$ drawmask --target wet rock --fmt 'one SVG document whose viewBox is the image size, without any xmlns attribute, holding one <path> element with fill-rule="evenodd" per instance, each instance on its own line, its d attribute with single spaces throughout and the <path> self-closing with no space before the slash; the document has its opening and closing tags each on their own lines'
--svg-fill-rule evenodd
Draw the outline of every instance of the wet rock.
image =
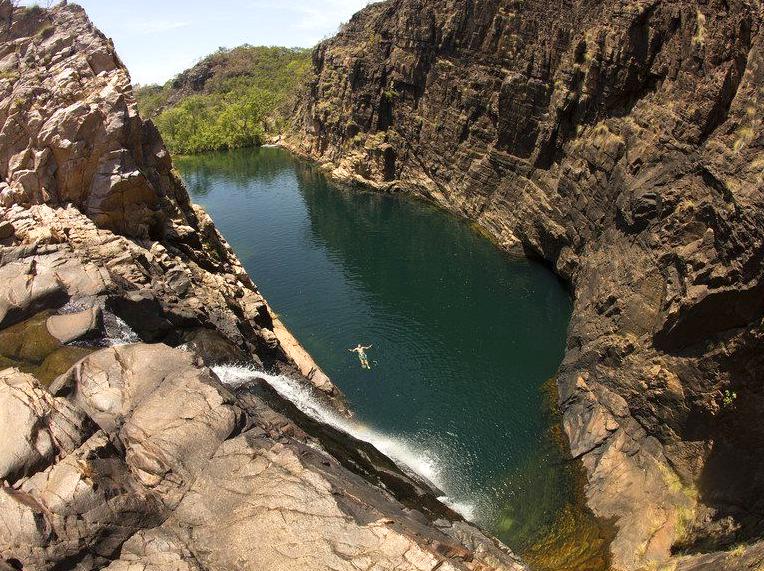
<svg viewBox="0 0 764 571">
<path fill-rule="evenodd" d="M 47 386 L 54 378 L 68 370 L 74 363 L 93 351 L 93 347 L 81 346 L 70 346 L 62 345 L 61 341 L 49 333 L 47 323 L 50 313 L 42 312 L 27 320 L 0 331 L 0 368 L 7 367 L 16 367 L 24 372 L 33 374 L 42 385 Z"/>
<path fill-rule="evenodd" d="M 211 366 L 229 364 L 243 364 L 249 362 L 246 354 L 215 331 L 210 329 L 199 329 L 190 331 L 184 336 L 183 343 L 183 347 L 203 359 L 206 365 Z"/>
<path fill-rule="evenodd" d="M 49 333 L 46 325 L 49 313 L 42 313 L 30 319 L 0 331 L 0 355 L 10 360 L 24 364 L 39 365 L 52 353 L 61 347 L 61 342 Z"/>
</svg>

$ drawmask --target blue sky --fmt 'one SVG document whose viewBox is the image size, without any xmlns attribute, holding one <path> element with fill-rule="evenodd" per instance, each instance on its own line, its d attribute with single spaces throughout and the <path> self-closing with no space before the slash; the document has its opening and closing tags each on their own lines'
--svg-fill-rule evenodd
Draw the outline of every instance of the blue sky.
<svg viewBox="0 0 764 571">
<path fill-rule="evenodd" d="M 311 47 L 322 39 L 335 33 L 340 23 L 348 20 L 351 15 L 368 4 L 368 0 L 136 0 L 77 0 L 87 11 L 91 19 L 105 34 L 113 39 L 120 56 L 127 66 L 135 83 L 163 83 L 219 47 L 233 47 L 245 43 L 256 45 L 273 45 Z"/>
</svg>

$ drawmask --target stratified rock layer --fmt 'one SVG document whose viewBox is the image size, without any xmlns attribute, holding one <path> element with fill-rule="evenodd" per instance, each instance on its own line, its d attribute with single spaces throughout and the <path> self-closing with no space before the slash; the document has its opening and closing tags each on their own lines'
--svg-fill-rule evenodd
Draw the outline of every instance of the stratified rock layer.
<svg viewBox="0 0 764 571">
<path fill-rule="evenodd" d="M 0 201 L 9 245 L 24 245 L 6 250 L 0 275 L 9 287 L 0 289 L 0 325 L 7 326 L 26 318 L 45 307 L 57 307 L 77 298 L 110 295 L 109 307 L 148 340 L 178 343 L 179 327 L 193 323 L 213 329 L 248 354 L 293 364 L 330 394 L 337 392 L 272 314 L 225 240 L 221 237 L 205 212 L 189 202 L 188 195 L 153 124 L 138 117 L 129 77 L 110 43 L 89 21 L 82 9 L 74 5 L 51 10 L 17 9 L 0 24 Z"/>
<path fill-rule="evenodd" d="M 261 382 L 232 391 L 207 366 L 234 362 L 267 367 L 288 375 L 343 412 L 342 396 L 285 327 L 278 321 L 204 211 L 192 204 L 153 125 L 138 118 L 128 76 L 109 42 L 76 6 L 13 8 L 8 0 L 0 0 L 0 503 L 0 569 L 230 570 L 389 569 L 432 571 L 526 570 L 510 551 L 440 503 L 428 485 L 411 478 L 371 446 L 307 418 Z"/>
<path fill-rule="evenodd" d="M 572 455 L 581 459 L 588 473 L 587 503 L 598 516 L 613 519 L 619 531 L 611 547 L 614 567 L 629 570 L 666 563 L 674 550 L 717 549 L 764 535 L 764 462 L 762 337 L 764 230 L 762 124 L 764 89 L 764 33 L 761 2 L 640 0 L 631 2 L 549 2 L 537 0 L 391 0 L 368 6 L 314 52 L 314 77 L 297 112 L 285 145 L 320 161 L 336 179 L 420 194 L 484 227 L 504 249 L 521 248 L 548 261 L 571 285 L 576 299 L 566 356 L 557 380 Z"/>
</svg>

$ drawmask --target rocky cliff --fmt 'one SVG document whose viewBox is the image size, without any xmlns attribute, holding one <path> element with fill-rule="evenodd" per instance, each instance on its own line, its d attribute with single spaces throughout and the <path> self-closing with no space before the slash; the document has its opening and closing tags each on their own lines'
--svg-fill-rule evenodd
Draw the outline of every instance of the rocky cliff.
<svg viewBox="0 0 764 571">
<path fill-rule="evenodd" d="M 511 552 L 438 502 L 429 485 L 403 472 L 372 447 L 307 417 L 260 379 L 236 387 L 223 385 L 211 365 L 236 362 L 285 374 L 342 412 L 342 396 L 273 314 L 204 210 L 192 205 L 155 127 L 138 116 L 129 78 L 110 41 L 94 28 L 81 8 L 64 3 L 52 9 L 15 8 L 6 0 L 0 3 L 0 569 L 304 570 L 308 569 L 525 570 Z"/>
<path fill-rule="evenodd" d="M 500 247 L 545 259 L 570 284 L 576 300 L 565 357 L 556 382 L 572 455 L 583 463 L 588 476 L 587 502 L 596 515 L 614 522 L 618 532 L 611 546 L 614 568 L 626 570 L 678 565 L 677 555 L 726 549 L 764 535 L 764 460 L 762 344 L 764 225 L 763 170 L 764 30 L 759 0 L 520 1 L 516 0 L 389 0 L 369 6 L 314 51 L 314 75 L 298 109 L 286 146 L 322 162 L 334 177 L 392 192 L 403 191 L 423 196 L 485 228 Z M 696 558 L 682 559 L 681 568 L 738 568 L 743 560 L 713 556 L 706 567 Z"/>
</svg>

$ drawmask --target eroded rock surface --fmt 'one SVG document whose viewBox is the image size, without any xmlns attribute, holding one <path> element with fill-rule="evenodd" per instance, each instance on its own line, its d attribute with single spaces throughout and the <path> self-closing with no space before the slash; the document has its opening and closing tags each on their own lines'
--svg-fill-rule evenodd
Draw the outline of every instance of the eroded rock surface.
<svg viewBox="0 0 764 571">
<path fill-rule="evenodd" d="M 611 547 L 614 567 L 626 570 L 668 565 L 673 552 L 715 550 L 764 535 L 764 450 L 761 348 L 764 239 L 762 123 L 764 88 L 764 32 L 761 2 L 639 0 L 634 2 L 560 2 L 496 0 L 390 0 L 367 7 L 314 51 L 314 77 L 299 107 L 285 145 L 322 162 L 337 179 L 421 195 L 483 226 L 504 249 L 521 249 L 547 260 L 571 285 L 576 299 L 566 357 L 557 380 L 566 430 L 574 457 L 581 459 L 588 473 L 587 502 L 597 515 L 614 520 L 619 531 Z"/>
<path fill-rule="evenodd" d="M 179 344 L 176 328 L 195 323 L 216 330 L 247 355 L 305 370 L 304 357 L 294 346 L 290 335 L 280 341 L 268 306 L 206 213 L 189 202 L 188 195 L 153 124 L 138 117 L 129 77 L 110 41 L 93 26 L 81 8 L 72 4 L 50 10 L 17 8 L 0 27 L 0 205 L 7 243 L 0 268 L 0 327 L 16 323 L 43 309 L 94 296 L 109 296 L 108 306 L 147 340 Z M 321 388 L 335 396 L 339 396 L 330 382 Z M 296 365 L 291 353 L 302 363 Z"/>
<path fill-rule="evenodd" d="M 83 359 L 46 392 L 32 377 L 8 368 L 0 378 L 0 399 L 7 389 L 24 391 L 27 416 L 39 423 L 49 412 L 45 431 L 30 442 L 29 431 L 4 431 L 3 471 L 13 484 L 0 486 L 0 557 L 34 570 L 68 567 L 126 569 L 349 569 L 369 568 L 429 571 L 436 569 L 521 571 L 526 568 L 502 545 L 489 538 L 438 503 L 432 492 L 415 483 L 387 460 L 383 470 L 397 473 L 398 481 L 425 496 L 421 503 L 437 510 L 423 512 L 399 502 L 393 494 L 345 468 L 311 436 L 252 391 L 237 397 L 192 353 L 160 344 L 135 344 L 103 349 Z M 348 435 L 335 435 L 334 452 L 361 444 Z M 53 444 L 65 426 L 69 439 L 55 451 Z"/>
<path fill-rule="evenodd" d="M 86 416 L 67 400 L 55 397 L 39 385 L 34 377 L 13 369 L 0 370 L 0 432 L 3 436 L 2 448 L 0 448 L 0 479 L 12 483 L 61 457 L 65 456 L 79 447 L 88 431 L 89 423 Z"/>
</svg>

